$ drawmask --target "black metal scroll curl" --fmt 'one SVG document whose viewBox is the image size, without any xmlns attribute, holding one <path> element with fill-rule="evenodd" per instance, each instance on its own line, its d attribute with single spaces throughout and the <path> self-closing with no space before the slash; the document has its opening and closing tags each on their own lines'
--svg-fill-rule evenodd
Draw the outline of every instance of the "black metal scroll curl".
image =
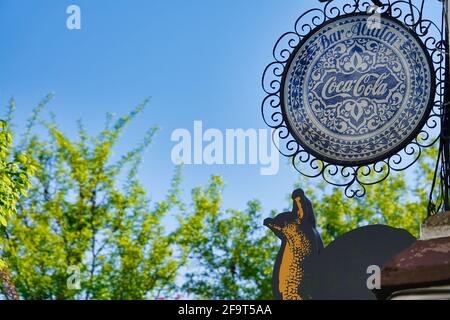
<svg viewBox="0 0 450 320">
<path fill-rule="evenodd" d="M 444 37 L 442 27 L 423 16 L 424 0 L 415 1 L 409 0 L 384 1 L 338 0 L 321 0 L 324 4 L 322 8 L 314 8 L 303 13 L 294 24 L 294 29 L 282 35 L 277 41 L 273 50 L 273 62 L 268 65 L 264 71 L 262 81 L 262 86 L 266 95 L 262 103 L 261 111 L 264 121 L 273 131 L 273 140 L 281 154 L 292 159 L 292 164 L 297 171 L 308 178 L 322 178 L 331 185 L 344 188 L 346 196 L 350 198 L 365 196 L 367 187 L 384 181 L 393 173 L 402 171 L 409 168 L 418 161 L 424 149 L 433 146 L 439 140 L 439 136 L 443 106 L 445 74 L 445 66 Z M 396 19 L 419 36 L 431 55 L 436 77 L 436 89 L 435 100 L 429 117 L 424 126 L 414 139 L 402 150 L 393 154 L 389 154 L 385 159 L 372 164 L 367 164 L 356 166 L 337 165 L 328 163 L 315 157 L 303 148 L 290 133 L 285 116 L 282 110 L 281 93 L 282 89 L 282 80 L 289 60 L 295 49 L 308 34 L 328 21 L 342 15 L 358 13 L 376 12 L 387 15 Z"/>
</svg>

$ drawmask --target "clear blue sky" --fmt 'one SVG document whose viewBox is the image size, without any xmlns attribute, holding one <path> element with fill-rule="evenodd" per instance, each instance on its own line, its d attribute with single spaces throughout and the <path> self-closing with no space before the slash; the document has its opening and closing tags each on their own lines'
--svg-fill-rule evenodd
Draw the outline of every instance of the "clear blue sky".
<svg viewBox="0 0 450 320">
<path fill-rule="evenodd" d="M 281 34 L 290 30 L 299 14 L 312 6 L 317 6 L 319 1 L 287 0 L 70 0 L 0 0 L 0 102 L 3 107 L 12 95 L 17 101 L 17 120 L 21 126 L 31 110 L 46 93 L 54 91 L 57 97 L 47 108 L 55 113 L 61 129 L 74 136 L 77 118 L 83 119 L 90 133 L 96 133 L 103 125 L 106 112 L 124 114 L 145 97 L 151 96 L 151 107 L 130 126 L 117 149 L 117 156 L 140 141 L 144 130 L 155 123 L 162 127 L 154 143 L 145 155 L 145 161 L 141 169 L 142 180 L 154 199 L 161 199 L 167 189 L 174 170 L 170 155 L 174 143 L 170 141 L 171 132 L 178 127 L 192 130 L 193 120 L 202 120 L 205 127 L 224 129 L 231 128 L 266 128 L 260 116 L 260 104 L 264 95 L 260 85 L 262 72 L 271 59 L 272 46 Z M 183 187 L 188 192 L 193 187 L 206 183 L 212 174 L 221 174 L 226 181 L 225 206 L 242 209 L 247 201 L 254 198 L 260 199 L 266 210 L 286 207 L 286 197 L 299 174 L 288 165 L 286 158 L 281 158 L 279 175 L 273 176 L 260 176 L 258 166 L 185 166 Z M 82 13 L 82 31 L 69 31 L 66 27 L 66 7 L 72 3 L 80 6 Z"/>
</svg>

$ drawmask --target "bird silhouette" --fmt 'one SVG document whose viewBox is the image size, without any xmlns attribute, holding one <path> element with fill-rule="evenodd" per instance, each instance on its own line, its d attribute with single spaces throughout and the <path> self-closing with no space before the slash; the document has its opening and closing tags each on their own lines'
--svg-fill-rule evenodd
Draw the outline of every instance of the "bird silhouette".
<svg viewBox="0 0 450 320">
<path fill-rule="evenodd" d="M 371 300 L 377 298 L 368 284 L 368 280 L 372 274 L 367 272 L 374 266 L 380 269 L 392 257 L 412 245 L 417 240 L 410 234 L 404 230 L 382 225 L 365 226 L 352 231 L 340 237 L 325 248 L 316 226 L 316 220 L 312 204 L 301 189 L 293 192 L 293 208 L 291 212 L 284 212 L 273 218 L 269 218 L 264 221 L 264 225 L 273 231 L 276 236 L 281 239 L 281 247 L 275 262 L 272 285 L 275 299 L 290 300 L 316 299 L 321 300 L 339 300 L 343 299 L 360 300 Z"/>
</svg>

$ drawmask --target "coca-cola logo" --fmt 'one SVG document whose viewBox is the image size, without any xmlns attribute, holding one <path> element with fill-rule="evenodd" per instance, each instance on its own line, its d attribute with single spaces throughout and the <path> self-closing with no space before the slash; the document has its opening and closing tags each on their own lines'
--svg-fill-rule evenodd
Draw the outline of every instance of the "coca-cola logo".
<svg viewBox="0 0 450 320">
<path fill-rule="evenodd" d="M 398 84 L 398 80 L 388 72 L 380 73 L 386 70 L 375 70 L 376 72 L 365 74 L 359 74 L 355 75 L 354 79 L 340 79 L 340 74 L 336 72 L 331 72 L 324 78 L 324 82 L 319 83 L 317 87 L 315 88 L 324 100 L 343 99 L 341 100 L 352 98 L 371 98 L 381 100 L 386 100 L 390 92 L 394 91 Z"/>
<path fill-rule="evenodd" d="M 363 98 L 367 98 L 381 102 L 387 102 L 392 94 L 396 92 L 400 84 L 399 80 L 387 67 L 376 67 L 367 73 L 355 72 L 350 75 L 344 75 L 339 71 L 330 71 L 314 86 L 313 90 L 317 98 L 322 100 L 324 104 L 334 104 L 348 100 L 353 100 Z"/>
</svg>

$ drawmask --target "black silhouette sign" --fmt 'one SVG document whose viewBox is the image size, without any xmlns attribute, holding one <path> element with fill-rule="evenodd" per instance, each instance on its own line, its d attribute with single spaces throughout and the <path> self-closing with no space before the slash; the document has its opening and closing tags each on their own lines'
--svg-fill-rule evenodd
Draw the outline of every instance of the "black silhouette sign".
<svg viewBox="0 0 450 320">
<path fill-rule="evenodd" d="M 344 235 L 333 242 L 325 248 L 316 227 L 315 214 L 311 203 L 302 190 L 296 190 L 293 194 L 293 208 L 291 212 L 282 213 L 274 218 L 269 218 L 264 221 L 264 225 L 272 230 L 282 242 L 275 264 L 273 278 L 273 290 L 275 299 L 290 300 L 306 300 L 313 299 L 324 300 L 347 299 L 357 300 L 364 299 L 376 299 L 371 287 L 366 284 L 369 277 L 368 270 L 373 266 L 381 268 L 389 259 L 413 244 L 417 240 L 410 234 L 404 230 L 381 225 L 362 227 Z"/>
</svg>

